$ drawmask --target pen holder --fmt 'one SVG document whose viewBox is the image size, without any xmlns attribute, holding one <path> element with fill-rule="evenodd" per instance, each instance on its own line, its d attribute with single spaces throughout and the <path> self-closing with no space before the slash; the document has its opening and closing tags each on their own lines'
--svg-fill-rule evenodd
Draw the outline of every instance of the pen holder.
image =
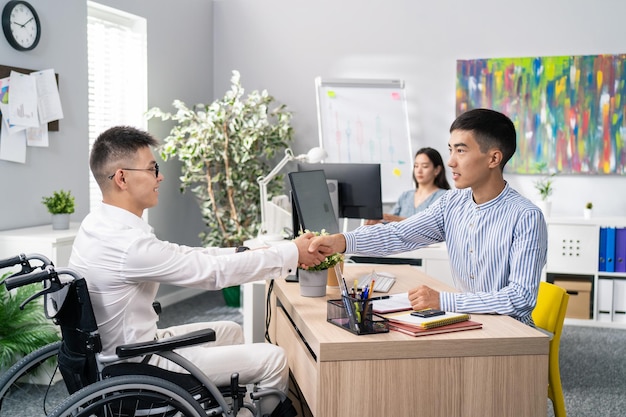
<svg viewBox="0 0 626 417">
<path fill-rule="evenodd" d="M 327 303 L 327 321 L 353 333 L 357 335 L 384 333 L 389 332 L 388 321 L 384 318 L 377 315 L 372 312 L 372 300 L 364 300 L 351 297 L 343 296 L 342 299 L 329 300 Z"/>
</svg>

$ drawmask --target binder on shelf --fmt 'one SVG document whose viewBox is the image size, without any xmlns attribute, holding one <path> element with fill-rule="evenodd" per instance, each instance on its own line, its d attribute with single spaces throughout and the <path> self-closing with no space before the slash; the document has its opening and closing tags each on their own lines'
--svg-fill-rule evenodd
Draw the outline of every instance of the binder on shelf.
<svg viewBox="0 0 626 417">
<path fill-rule="evenodd" d="M 606 227 L 600 227 L 599 246 L 599 262 L 598 271 L 602 272 L 606 271 Z"/>
<path fill-rule="evenodd" d="M 615 259 L 616 227 L 606 227 L 606 267 L 605 272 L 615 272 Z"/>
<path fill-rule="evenodd" d="M 616 228 L 615 251 L 615 272 L 626 272 L 626 227 L 622 227 L 620 228 Z"/>
</svg>

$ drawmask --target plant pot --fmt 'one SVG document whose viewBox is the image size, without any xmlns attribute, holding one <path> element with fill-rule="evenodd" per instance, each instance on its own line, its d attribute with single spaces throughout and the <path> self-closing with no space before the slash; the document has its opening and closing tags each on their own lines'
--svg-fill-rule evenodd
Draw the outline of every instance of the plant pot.
<svg viewBox="0 0 626 417">
<path fill-rule="evenodd" d="M 235 286 L 229 287 L 221 289 L 226 305 L 230 307 L 241 307 L 241 301 L 240 286 Z"/>
<path fill-rule="evenodd" d="M 299 269 L 298 273 L 301 296 L 310 297 L 322 297 L 326 295 L 326 287 L 328 279 L 328 270 L 310 271 Z"/>
<path fill-rule="evenodd" d="M 339 286 L 337 276 L 335 272 L 335 268 L 333 267 L 328 269 L 327 280 L 327 286 L 333 288 L 338 288 Z M 339 264 L 341 272 L 343 273 L 344 266 L 344 262 L 340 262 Z"/>
<path fill-rule="evenodd" d="M 586 207 L 583 212 L 583 217 L 588 220 L 591 219 L 592 215 L 592 209 L 587 209 Z"/>
<path fill-rule="evenodd" d="M 67 230 L 69 229 L 70 221 L 70 214 L 53 214 L 52 217 L 52 226 L 53 230 Z"/>
</svg>

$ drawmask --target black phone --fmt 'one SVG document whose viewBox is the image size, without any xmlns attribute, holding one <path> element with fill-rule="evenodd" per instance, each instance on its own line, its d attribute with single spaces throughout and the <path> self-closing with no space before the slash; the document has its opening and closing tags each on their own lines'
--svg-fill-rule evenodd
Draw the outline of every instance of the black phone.
<svg viewBox="0 0 626 417">
<path fill-rule="evenodd" d="M 426 310 L 412 311 L 411 315 L 420 317 L 425 318 L 433 317 L 435 316 L 444 315 L 445 311 L 434 309 L 424 309 Z"/>
</svg>

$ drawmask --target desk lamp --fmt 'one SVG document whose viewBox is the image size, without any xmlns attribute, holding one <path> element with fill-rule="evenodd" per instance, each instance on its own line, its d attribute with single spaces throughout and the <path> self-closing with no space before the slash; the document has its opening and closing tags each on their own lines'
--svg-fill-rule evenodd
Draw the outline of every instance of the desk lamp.
<svg viewBox="0 0 626 417">
<path fill-rule="evenodd" d="M 320 162 L 327 157 L 327 153 L 322 147 L 314 147 L 307 152 L 309 153 L 295 156 L 290 148 L 285 149 L 285 155 L 282 160 L 278 163 L 270 173 L 265 176 L 261 176 L 256 179 L 260 189 L 261 225 L 258 237 L 264 240 L 281 240 L 282 236 L 268 233 L 268 223 L 266 210 L 269 203 L 267 200 L 267 185 L 273 178 L 277 176 L 282 169 L 288 162 L 295 161 L 311 163 L 315 163 Z"/>
</svg>

